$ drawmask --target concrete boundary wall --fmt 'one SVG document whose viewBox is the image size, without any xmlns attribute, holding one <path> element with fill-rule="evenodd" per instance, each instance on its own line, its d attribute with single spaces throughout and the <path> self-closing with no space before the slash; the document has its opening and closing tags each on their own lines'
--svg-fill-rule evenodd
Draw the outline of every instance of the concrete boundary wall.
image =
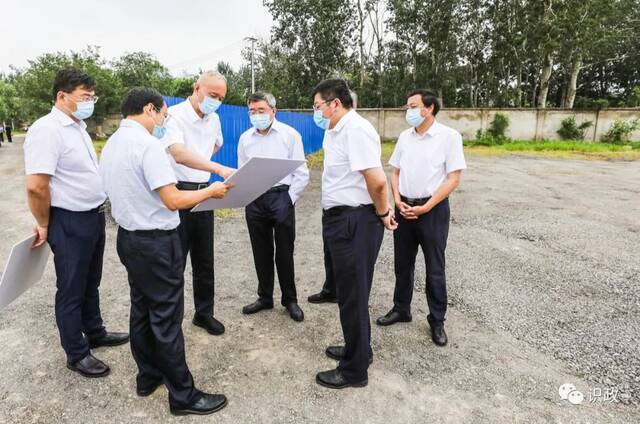
<svg viewBox="0 0 640 424">
<path fill-rule="evenodd" d="M 507 109 L 498 109 L 484 108 L 480 109 L 462 108 L 445 108 L 439 112 L 437 119 L 444 124 L 452 127 L 461 132 L 464 139 L 474 139 L 478 129 L 487 129 L 497 112 L 507 116 L 510 121 L 507 136 L 514 139 L 530 140 L 547 139 L 559 139 L 557 132 L 563 119 L 574 116 L 578 124 L 587 121 L 592 121 L 592 126 L 586 131 L 585 141 L 599 141 L 608 130 L 616 119 L 630 120 L 640 118 L 640 108 L 593 110 L 550 109 L 515 108 Z M 396 139 L 402 131 L 408 127 L 404 117 L 406 112 L 402 109 L 375 109 L 361 108 L 357 111 L 373 124 L 384 139 Z M 631 134 L 631 141 L 640 141 L 640 129 Z"/>
<path fill-rule="evenodd" d="M 640 108 L 595 110 L 547 109 L 516 108 L 512 109 L 488 109 L 453 108 L 441 110 L 437 117 L 439 121 L 454 128 L 462 133 L 464 139 L 474 139 L 478 129 L 487 129 L 497 112 L 507 116 L 510 121 L 507 136 L 514 139 L 530 140 L 543 139 L 559 139 L 557 132 L 563 119 L 574 116 L 578 124 L 587 121 L 593 121 L 592 126 L 586 131 L 585 141 L 600 141 L 616 119 L 630 120 L 640 118 Z M 384 139 L 396 139 L 402 131 L 408 127 L 403 109 L 373 109 L 361 108 L 357 111 L 373 124 Z M 102 130 L 108 135 L 117 129 L 120 119 L 116 114 L 107 118 L 102 126 Z M 640 129 L 631 134 L 631 141 L 640 141 Z M 89 131 L 95 131 L 95 126 L 89 119 Z M 286 110 L 312 114 L 311 110 L 291 110 Z"/>
</svg>

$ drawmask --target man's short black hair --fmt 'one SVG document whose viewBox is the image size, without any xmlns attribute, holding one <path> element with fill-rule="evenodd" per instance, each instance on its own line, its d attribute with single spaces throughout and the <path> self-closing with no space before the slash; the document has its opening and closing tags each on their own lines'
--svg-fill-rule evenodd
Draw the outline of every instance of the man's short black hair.
<svg viewBox="0 0 640 424">
<path fill-rule="evenodd" d="M 164 106 L 164 98 L 157 90 L 145 87 L 136 87 L 129 90 L 125 95 L 121 104 L 120 110 L 123 117 L 125 117 L 132 115 L 138 115 L 142 113 L 144 107 L 151 103 L 158 111 Z"/>
<path fill-rule="evenodd" d="M 433 115 L 436 116 L 440 109 L 440 102 L 437 94 L 431 90 L 423 89 L 418 89 L 410 92 L 407 96 L 408 98 L 416 95 L 420 95 L 424 106 L 428 108 L 432 105 L 434 106 L 433 111 Z"/>
<path fill-rule="evenodd" d="M 54 102 L 57 98 L 57 94 L 60 90 L 66 93 L 72 93 L 75 89 L 80 87 L 89 90 L 93 90 L 96 85 L 94 78 L 79 69 L 70 68 L 68 69 L 63 69 L 58 71 L 55 78 L 53 86 L 53 94 Z"/>
<path fill-rule="evenodd" d="M 347 109 L 351 109 L 353 106 L 353 100 L 350 93 L 350 90 L 346 81 L 342 79 L 328 79 L 317 84 L 313 90 L 311 97 L 313 103 L 315 95 L 319 93 L 322 99 L 326 101 L 330 101 L 336 98 L 340 100 L 343 106 Z"/>
</svg>

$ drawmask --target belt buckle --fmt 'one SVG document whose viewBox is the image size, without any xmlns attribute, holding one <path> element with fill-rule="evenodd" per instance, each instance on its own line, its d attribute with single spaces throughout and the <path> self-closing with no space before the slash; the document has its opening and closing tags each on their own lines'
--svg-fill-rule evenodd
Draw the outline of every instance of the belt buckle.
<svg viewBox="0 0 640 424">
<path fill-rule="evenodd" d="M 206 188 L 210 185 L 207 183 L 201 183 L 197 185 L 197 190 L 200 190 L 204 188 Z"/>
</svg>

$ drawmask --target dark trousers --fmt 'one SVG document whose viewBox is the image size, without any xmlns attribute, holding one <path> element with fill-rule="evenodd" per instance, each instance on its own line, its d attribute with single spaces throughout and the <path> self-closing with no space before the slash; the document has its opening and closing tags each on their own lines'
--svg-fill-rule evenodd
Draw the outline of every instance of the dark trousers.
<svg viewBox="0 0 640 424">
<path fill-rule="evenodd" d="M 422 215 L 416 220 L 405 220 L 396 208 L 396 218 L 398 222 L 398 227 L 394 232 L 394 254 L 396 282 L 394 296 L 394 309 L 403 312 L 410 312 L 414 283 L 415 263 L 418 247 L 421 247 L 424 256 L 426 272 L 426 296 L 429 309 L 428 322 L 433 327 L 442 325 L 445 319 L 447 307 L 447 297 L 445 267 L 445 252 L 448 235 L 450 216 L 449 199 L 445 199 L 426 214 Z"/>
<path fill-rule="evenodd" d="M 375 264 L 383 238 L 384 227 L 380 219 L 376 217 L 373 206 L 365 206 L 358 208 L 339 209 L 333 208 L 323 213 L 323 234 L 333 270 L 333 278 L 336 284 L 340 318 L 345 344 L 345 356 L 339 363 L 338 368 L 348 381 L 360 381 L 367 378 L 369 359 L 372 355 L 371 344 L 371 330 L 369 312 L 369 300 Z"/>
<path fill-rule="evenodd" d="M 186 265 L 186 256 L 190 253 L 192 272 L 194 303 L 196 316 L 213 316 L 214 312 L 215 281 L 214 274 L 214 216 L 213 211 L 191 212 L 187 210 L 179 210 L 181 222 L 178 231 L 181 242 L 183 256 L 185 260 L 183 264 L 183 272 Z"/>
<path fill-rule="evenodd" d="M 137 384 L 139 388 L 147 388 L 162 379 L 169 392 L 169 402 L 176 407 L 185 407 L 192 403 L 199 392 L 195 389 L 193 379 L 186 363 L 182 323 L 184 311 L 184 258 L 180 239 L 176 231 L 153 234 L 146 232 L 130 232 L 120 228 L 117 237 L 117 249 L 120 260 L 127 270 L 131 297 L 130 326 L 130 345 L 134 359 L 138 367 Z"/>
<path fill-rule="evenodd" d="M 326 238 L 323 233 L 323 252 L 324 260 L 325 276 L 325 280 L 323 286 L 322 291 L 326 296 L 336 297 L 336 287 L 335 280 L 333 277 L 333 269 L 330 252 L 328 250 Z"/>
<path fill-rule="evenodd" d="M 7 137 L 8 142 L 12 143 L 12 128 L 10 127 L 5 127 L 5 130 Z"/>
<path fill-rule="evenodd" d="M 251 242 L 255 266 L 258 279 L 258 297 L 267 303 L 273 303 L 274 279 L 274 254 L 275 256 L 275 265 L 282 294 L 281 299 L 282 306 L 297 301 L 297 296 L 295 284 L 294 263 L 295 219 L 295 209 L 288 192 L 288 186 L 273 188 L 248 205 L 245 210 L 247 224 Z"/>
<path fill-rule="evenodd" d="M 103 212 L 92 211 L 88 212 L 75 212 L 53 207 L 50 210 L 48 241 L 54 255 L 56 278 L 55 316 L 60 335 L 61 343 L 69 361 L 74 362 L 84 358 L 90 351 L 88 341 L 102 338 L 106 333 L 101 316 L 99 301 L 99 286 L 101 281 L 105 240 L 105 217 Z"/>
</svg>

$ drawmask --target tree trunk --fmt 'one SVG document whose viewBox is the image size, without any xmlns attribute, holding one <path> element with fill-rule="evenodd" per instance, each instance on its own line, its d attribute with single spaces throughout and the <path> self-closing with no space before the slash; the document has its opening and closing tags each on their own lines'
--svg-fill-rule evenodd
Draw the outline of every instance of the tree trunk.
<svg viewBox="0 0 640 424">
<path fill-rule="evenodd" d="M 551 53 L 547 53 L 545 57 L 540 80 L 540 92 L 538 98 L 538 108 L 546 108 L 547 99 L 552 71 L 552 67 L 553 65 L 552 60 Z"/>
<path fill-rule="evenodd" d="M 360 76 L 359 87 L 361 90 L 364 86 L 365 74 L 365 58 L 364 47 L 365 43 L 364 38 L 364 26 L 365 18 L 363 8 L 360 0 L 358 0 L 357 5 L 358 9 L 359 25 L 359 40 L 358 38 L 360 61 Z"/>
<path fill-rule="evenodd" d="M 582 67 L 582 55 L 578 54 L 572 64 L 570 72 L 570 76 L 568 81 L 567 92 L 565 100 L 563 107 L 570 109 L 573 108 L 577 90 L 577 82 L 580 71 Z"/>
</svg>

